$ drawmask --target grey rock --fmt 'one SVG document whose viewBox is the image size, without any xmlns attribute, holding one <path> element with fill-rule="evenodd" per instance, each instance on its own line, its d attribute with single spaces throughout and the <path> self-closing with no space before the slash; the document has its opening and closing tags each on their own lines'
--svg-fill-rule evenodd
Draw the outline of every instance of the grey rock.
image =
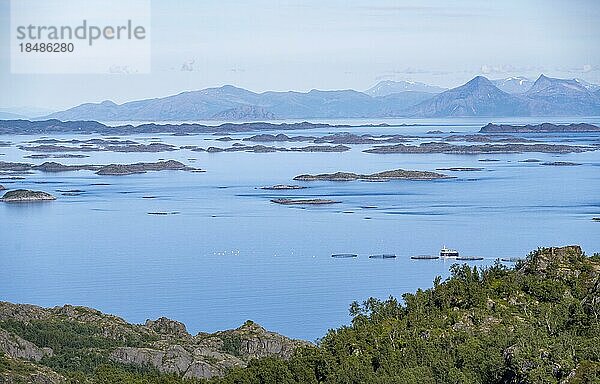
<svg viewBox="0 0 600 384">
<path fill-rule="evenodd" d="M 0 351 L 11 357 L 28 360 L 39 361 L 45 356 L 53 356 L 53 351 L 49 348 L 41 348 L 30 342 L 12 333 L 0 328 Z"/>
<path fill-rule="evenodd" d="M 239 354 L 244 358 L 258 358 L 270 356 L 277 356 L 285 359 L 290 358 L 294 351 L 297 347 L 309 345 L 308 343 L 299 341 L 292 340 L 277 333 L 268 331 L 259 325 L 248 320 L 244 325 L 235 330 L 216 333 L 221 337 L 228 335 L 238 336 L 241 340 Z"/>
<path fill-rule="evenodd" d="M 155 367 L 161 372 L 174 373 L 181 375 L 185 373 L 193 362 L 193 358 L 192 354 L 179 345 L 175 345 L 163 350 L 158 350 L 147 348 L 122 347 L 117 349 L 111 353 L 110 357 L 115 361 L 127 364 L 142 365 L 149 365 Z"/>
<path fill-rule="evenodd" d="M 223 375 L 224 373 L 223 371 L 218 369 L 210 364 L 204 361 L 193 361 L 188 367 L 183 377 L 187 379 L 196 378 L 209 378 Z"/>
<path fill-rule="evenodd" d="M 188 337 L 192 336 L 188 333 L 184 324 L 180 322 L 166 318 L 167 317 L 161 317 L 156 320 L 146 320 L 145 326 L 149 328 L 158 333 L 163 334 L 176 336 L 181 337 Z"/>
<path fill-rule="evenodd" d="M 90 308 L 67 305 L 60 307 L 49 308 L 0 302 L 0 321 L 10 320 L 26 324 L 36 321 L 53 321 L 94 325 L 98 330 L 96 336 L 128 343 L 124 346 L 106 350 L 113 361 L 125 364 L 151 366 L 162 372 L 176 374 L 186 378 L 208 378 L 222 375 L 233 367 L 245 367 L 250 359 L 267 356 L 290 357 L 295 349 L 302 346 L 311 346 L 307 342 L 290 339 L 276 333 L 267 331 L 259 325 L 249 321 L 237 329 L 210 334 L 202 333 L 192 337 L 186 330 L 185 325 L 177 321 L 162 317 L 156 320 L 148 320 L 145 325 L 129 324 L 122 319 Z M 44 356 L 52 354 L 52 350 L 41 348 L 16 335 L 0 330 L 0 351 L 24 363 L 29 359 L 38 361 Z M 31 378 L 20 382 L 34 382 Z M 0 383 L 3 378 L 0 373 Z"/>
</svg>

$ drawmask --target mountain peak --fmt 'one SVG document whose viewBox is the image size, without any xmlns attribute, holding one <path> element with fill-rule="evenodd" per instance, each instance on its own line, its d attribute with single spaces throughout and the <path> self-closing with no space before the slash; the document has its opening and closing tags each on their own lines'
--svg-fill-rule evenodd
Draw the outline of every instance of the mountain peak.
<svg viewBox="0 0 600 384">
<path fill-rule="evenodd" d="M 224 92 L 251 92 L 243 88 L 237 87 L 233 85 L 227 84 L 224 85 L 220 86 L 221 87 L 208 88 L 205 90 L 210 90 Z"/>
<path fill-rule="evenodd" d="M 470 90 L 483 89 L 494 89 L 501 92 L 490 80 L 483 76 L 476 76 L 465 84 L 459 87 L 454 89 Z"/>
<path fill-rule="evenodd" d="M 543 74 L 541 74 L 536 80 L 532 86 L 532 90 L 533 89 L 537 87 L 540 87 L 540 85 L 545 85 L 550 84 L 555 81 L 561 81 L 558 79 L 556 79 L 548 77 Z"/>
<path fill-rule="evenodd" d="M 413 116 L 419 117 L 464 116 L 500 116 L 523 115 L 527 113 L 526 106 L 522 103 L 520 99 L 497 88 L 490 80 L 483 76 L 476 76 L 464 85 L 446 91 L 409 109 L 409 113 Z"/>
<path fill-rule="evenodd" d="M 230 84 L 226 84 L 222 86 L 221 85 L 220 89 L 227 90 L 239 90 L 243 89 Z"/>
<path fill-rule="evenodd" d="M 560 79 L 548 77 L 542 74 L 528 91 L 523 95 L 536 100 L 535 109 L 535 114 L 542 115 L 550 115 L 557 114 L 566 115 L 565 110 L 574 115 L 597 115 L 600 110 L 600 100 L 592 93 L 591 89 L 583 85 L 582 83 L 572 79 Z"/>
<path fill-rule="evenodd" d="M 493 85 L 490 80 L 485 77 L 486 76 L 478 75 L 468 82 L 466 83 L 469 84 L 478 84 Z"/>
<path fill-rule="evenodd" d="M 570 95 L 571 96 L 579 94 L 590 96 L 590 91 L 588 87 L 584 86 L 581 82 L 574 79 L 562 79 L 552 78 L 541 74 L 527 93 L 528 95 L 539 94 L 537 95 L 545 94 L 546 96 L 558 94 Z"/>
</svg>

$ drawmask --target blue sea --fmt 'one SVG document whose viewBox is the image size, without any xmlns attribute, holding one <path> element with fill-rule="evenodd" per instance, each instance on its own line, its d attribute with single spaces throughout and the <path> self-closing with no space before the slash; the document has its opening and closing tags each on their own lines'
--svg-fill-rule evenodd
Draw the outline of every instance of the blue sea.
<svg viewBox="0 0 600 384">
<path fill-rule="evenodd" d="M 361 152 L 372 145 L 351 145 L 351 150 L 343 153 L 209 153 L 184 150 L 156 153 L 89 152 L 90 158 L 34 160 L 23 158 L 31 153 L 17 147 L 41 136 L 0 136 L 0 141 L 11 141 L 11 147 L 0 147 L 0 161 L 40 163 L 48 160 L 68 164 L 127 163 L 173 159 L 207 171 L 203 173 L 166 171 L 127 176 L 99 176 L 89 171 L 26 174 L 23 180 L 0 174 L 0 184 L 10 189 L 21 188 L 46 191 L 58 197 L 54 202 L 27 204 L 0 204 L 0 300 L 48 306 L 68 304 L 90 306 L 137 323 L 163 316 L 184 322 L 192 333 L 236 328 L 249 318 L 287 336 L 314 341 L 332 328 L 349 323 L 348 307 L 353 300 L 361 301 L 370 297 L 385 298 L 430 287 L 435 276 L 447 277 L 453 260 L 411 260 L 409 256 L 437 254 L 443 245 L 459 250 L 462 255 L 485 257 L 470 265 L 487 266 L 499 258 L 523 257 L 536 247 L 578 244 L 589 254 L 600 251 L 600 223 L 591 220 L 600 214 L 600 151 L 561 155 L 536 153 L 479 155 L 411 154 L 370 154 Z M 457 119 L 453 120 L 370 120 L 325 121 L 357 125 L 419 123 L 415 126 L 333 128 L 283 132 L 289 135 L 322 135 L 339 132 L 428 136 L 427 131 L 475 133 L 490 119 Z M 293 182 L 294 175 L 343 171 L 367 173 L 398 169 L 433 171 L 450 167 L 482 167 L 483 171 L 469 172 L 440 171 L 456 178 L 430 181 L 350 182 Z M 178 136 L 153 134 L 122 137 L 144 143 L 229 147 L 233 142 L 216 141 L 217 135 Z M 600 145 L 600 134 L 517 135 L 550 143 Z M 269 201 L 281 197 L 334 199 L 342 203 L 323 206 L 283 206 Z M 300 184 L 309 188 L 290 191 L 268 191 L 259 188 L 276 184 Z M 581 163 L 577 166 L 547 166 L 521 161 L 534 158 L 544 162 L 564 161 Z M 544 119 L 543 121 L 600 123 L 600 118 Z M 368 259 L 369 254 L 396 253 L 396 259 Z M 102 137 L 97 135 L 61 135 L 52 138 L 81 139 Z M 332 253 L 357 253 L 358 258 L 334 259 Z M 541 122 L 515 119 L 492 119 L 496 122 L 518 123 Z M 266 143 L 277 146 L 304 146 L 308 143 Z M 83 190 L 73 197 L 60 194 L 64 190 Z M 237 140 L 258 133 L 227 134 Z M 147 214 L 158 211 L 179 213 L 159 216 Z M 417 143 L 440 137 L 431 135 Z"/>
</svg>

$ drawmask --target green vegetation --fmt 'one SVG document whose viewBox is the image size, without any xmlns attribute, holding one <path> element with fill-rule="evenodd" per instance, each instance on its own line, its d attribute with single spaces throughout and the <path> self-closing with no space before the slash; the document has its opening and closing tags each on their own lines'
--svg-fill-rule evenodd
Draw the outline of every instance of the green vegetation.
<svg viewBox="0 0 600 384">
<path fill-rule="evenodd" d="M 109 352 L 119 346 L 142 346 L 153 339 L 149 338 L 145 340 L 135 334 L 123 334 L 119 340 L 105 337 L 102 328 L 94 324 L 71 321 L 53 320 L 34 320 L 26 323 L 13 320 L 0 321 L 0 328 L 13 333 L 35 344 L 39 347 L 50 347 L 53 351 L 53 355 L 44 357 L 40 363 L 59 372 L 67 374 L 74 372 L 81 372 L 87 374 L 93 373 L 99 365 L 111 363 L 108 357 Z"/>
<path fill-rule="evenodd" d="M 202 381 L 196 380 L 186 380 L 174 374 L 162 374 L 155 370 L 148 369 L 144 369 L 136 371 L 132 371 L 130 367 L 120 366 L 113 364 L 103 364 L 97 367 L 94 373 L 93 379 L 89 382 L 97 384 L 188 384 L 199 383 Z M 82 382 L 82 378 L 72 378 L 71 383 L 78 383 Z"/>
<path fill-rule="evenodd" d="M 143 345 L 143 339 L 128 335 L 123 335 L 122 341 L 104 337 L 102 328 L 94 324 L 70 321 L 61 321 L 52 319 L 50 320 L 33 320 L 27 323 L 14 320 L 10 320 L 0 321 L 0 328 L 14 333 L 35 344 L 40 347 L 49 347 L 53 349 L 55 353 L 73 349 L 78 350 L 85 348 L 93 348 L 104 349 L 126 345 Z"/>
<path fill-rule="evenodd" d="M 373 299 L 351 305 L 350 312 L 353 317 L 351 325 L 332 330 L 322 339 L 318 347 L 299 349 L 290 361 L 263 359 L 252 363 L 245 369 L 237 369 L 216 383 L 420 383 L 557 383 L 563 381 L 573 383 L 600 383 L 600 293 L 599 264 L 581 254 L 577 246 L 559 249 L 541 249 L 530 254 L 527 260 L 511 270 L 499 264 L 484 270 L 456 265 L 451 268 L 451 277 L 444 282 L 437 278 L 433 288 L 403 295 L 402 303 L 393 298 L 383 301 Z"/>
<path fill-rule="evenodd" d="M 206 381 L 214 384 L 359 383 L 449 383 L 600 383 L 600 256 L 585 257 L 578 247 L 538 249 L 511 269 L 499 263 L 485 269 L 454 264 L 449 279 L 436 278 L 432 288 L 402 295 L 402 301 L 391 297 L 386 300 L 371 299 L 350 305 L 351 324 L 329 331 L 316 346 L 299 347 L 290 359 L 271 357 L 250 360 L 247 366 L 232 368 L 225 376 Z M 67 378 L 69 383 L 191 383 L 176 375 L 161 373 L 153 367 L 119 364 L 109 359 L 109 351 L 118 346 L 143 346 L 153 341 L 152 337 L 126 332 L 120 337 L 106 338 L 96 324 L 42 320 L 26 322 L 11 320 L 0 322 L 0 327 L 40 346 L 53 348 L 54 355 L 45 357 L 38 363 L 25 363 L 0 355 L 0 383 L 7 372 L 24 378 L 36 367 L 49 367 Z M 221 350 L 238 357 L 243 344 L 239 336 L 223 333 Z"/>
<path fill-rule="evenodd" d="M 223 345 L 221 349 L 225 352 L 230 354 L 234 356 L 240 356 L 240 350 L 242 342 L 240 337 L 237 335 L 226 335 L 221 337 L 222 341 L 223 341 Z"/>
<path fill-rule="evenodd" d="M 0 374 L 7 372 L 10 372 L 18 376 L 28 375 L 36 370 L 26 363 L 16 359 L 12 359 L 0 352 Z"/>
</svg>

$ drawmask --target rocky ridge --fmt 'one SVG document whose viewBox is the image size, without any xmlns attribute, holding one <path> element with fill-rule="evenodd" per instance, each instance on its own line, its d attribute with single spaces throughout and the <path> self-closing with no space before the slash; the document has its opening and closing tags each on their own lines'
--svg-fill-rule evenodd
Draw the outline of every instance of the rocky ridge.
<svg viewBox="0 0 600 384">
<path fill-rule="evenodd" d="M 71 338 L 84 334 L 91 339 L 101 341 L 102 348 L 93 347 L 80 349 L 79 354 L 98 353 L 113 362 L 137 366 L 149 366 L 163 373 L 173 373 L 186 378 L 205 378 L 221 376 L 234 367 L 245 367 L 251 359 L 270 356 L 286 359 L 300 346 L 310 346 L 308 342 L 291 339 L 265 329 L 251 320 L 236 329 L 211 333 L 189 334 L 184 324 L 164 317 L 154 320 L 149 320 L 143 325 L 131 324 L 120 318 L 90 308 L 67 305 L 61 307 L 45 308 L 32 305 L 0 302 L 0 357 L 15 360 L 25 364 L 33 364 L 36 373 L 41 370 L 54 379 L 41 382 L 52 383 L 63 383 L 60 375 L 45 368 L 37 363 L 60 357 L 61 352 L 44 345 L 45 339 L 36 335 L 37 330 L 44 328 L 78 330 Z M 27 335 L 33 340 L 26 340 Z M 3 375 L 0 369 L 0 380 Z"/>
</svg>

